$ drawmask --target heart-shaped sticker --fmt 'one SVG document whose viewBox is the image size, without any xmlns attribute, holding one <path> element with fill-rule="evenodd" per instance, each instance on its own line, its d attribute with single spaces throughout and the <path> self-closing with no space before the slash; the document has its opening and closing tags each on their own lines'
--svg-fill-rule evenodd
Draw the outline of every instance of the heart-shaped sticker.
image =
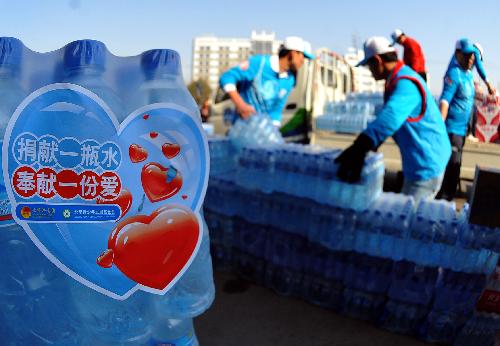
<svg viewBox="0 0 500 346">
<path fill-rule="evenodd" d="M 179 171 L 178 171 L 172 166 L 165 168 L 160 163 L 153 162 L 145 165 L 142 170 L 141 176 L 141 180 L 144 191 L 151 202 L 156 202 L 164 200 L 173 196 L 182 188 L 182 177 Z"/>
<path fill-rule="evenodd" d="M 178 144 L 170 143 L 164 143 L 162 146 L 162 151 L 166 158 L 171 159 L 177 156 L 180 152 L 180 147 Z"/>
<path fill-rule="evenodd" d="M 133 280 L 143 285 L 160 290 L 164 289 L 181 270 L 192 254 L 198 242 L 199 232 L 199 227 L 197 219 L 193 212 L 185 207 L 178 205 L 170 205 L 158 209 L 149 216 L 141 215 L 130 217 L 120 222 L 112 232 L 108 244 L 108 249 L 98 259 L 99 266 L 110 267 L 111 263 L 115 264 L 123 273 Z"/>
<path fill-rule="evenodd" d="M 208 147 L 203 129 L 197 115 L 178 105 L 159 103 L 142 107 L 131 113 L 120 126 L 104 101 L 88 90 L 79 86 L 65 83 L 48 85 L 34 92 L 23 101 L 11 118 L 3 143 L 3 154 L 4 179 L 16 222 L 22 226 L 36 245 L 56 266 L 81 283 L 113 298 L 124 299 L 138 289 L 163 295 L 179 278 L 194 258 L 201 242 L 201 228 L 194 225 L 193 216 L 201 224 L 199 212 L 202 205 L 208 180 Z M 183 232 L 172 229 L 158 222 L 178 219 L 188 228 Z M 162 249 L 169 248 L 169 242 L 181 247 L 170 254 L 168 271 L 161 263 L 166 256 Z M 141 262 L 138 256 L 147 247 L 151 253 Z M 175 143 L 165 155 L 162 145 L 166 143 Z M 108 244 L 111 234 L 116 236 L 114 246 Z M 174 154 L 175 162 L 168 159 Z M 126 239 L 132 242 L 127 246 Z"/>
<path fill-rule="evenodd" d="M 138 144 L 131 144 L 129 147 L 129 157 L 132 162 L 135 163 L 141 162 L 147 159 L 148 155 L 148 152 Z"/>
</svg>

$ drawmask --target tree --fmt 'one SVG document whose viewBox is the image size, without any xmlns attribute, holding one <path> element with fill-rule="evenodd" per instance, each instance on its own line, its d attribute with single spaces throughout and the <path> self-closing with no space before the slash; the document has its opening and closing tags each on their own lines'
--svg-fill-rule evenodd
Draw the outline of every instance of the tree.
<svg viewBox="0 0 500 346">
<path fill-rule="evenodd" d="M 207 81 L 202 79 L 198 79 L 200 80 L 193 81 L 188 85 L 188 89 L 191 94 L 195 100 L 196 103 L 201 107 L 205 101 L 209 99 L 211 96 L 212 91 Z"/>
</svg>

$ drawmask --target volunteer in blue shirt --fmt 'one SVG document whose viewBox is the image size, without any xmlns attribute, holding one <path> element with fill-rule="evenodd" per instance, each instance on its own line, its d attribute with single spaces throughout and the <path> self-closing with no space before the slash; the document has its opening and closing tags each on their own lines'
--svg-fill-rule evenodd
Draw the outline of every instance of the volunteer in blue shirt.
<svg viewBox="0 0 500 346">
<path fill-rule="evenodd" d="M 456 42 L 455 51 L 444 78 L 443 89 L 440 99 L 440 111 L 445 122 L 450 142 L 452 146 L 452 154 L 447 166 L 441 190 L 439 192 L 437 198 L 452 200 L 455 196 L 460 178 L 460 170 L 464 143 L 470 117 L 473 111 L 474 99 L 475 92 L 472 69 L 475 65 L 478 72 L 481 77 L 487 86 L 490 94 L 495 94 L 495 90 L 491 85 L 487 79 L 482 62 L 483 51 L 480 45 L 472 43 L 469 39 L 461 39 Z"/>
<path fill-rule="evenodd" d="M 220 85 L 233 101 L 238 115 L 245 119 L 256 113 L 265 113 L 269 115 L 277 127 L 281 124 L 282 114 L 287 98 L 296 83 L 296 75 L 303 63 L 305 58 L 312 59 L 313 55 L 309 53 L 309 44 L 298 37 L 287 37 L 281 46 L 278 55 L 258 55 L 250 57 L 248 61 L 226 71 L 220 78 Z"/>
<path fill-rule="evenodd" d="M 443 177 L 446 165 L 451 154 L 451 148 L 447 135 L 445 126 L 438 108 L 425 82 L 417 73 L 398 59 L 395 49 L 385 37 L 372 37 L 365 42 L 364 46 L 365 58 L 357 65 L 367 65 L 376 80 L 386 80 L 384 98 L 384 105 L 377 117 L 355 141 L 353 145 L 342 152 L 336 160 L 339 165 L 337 174 L 339 178 L 348 182 L 355 182 L 359 180 L 366 153 L 370 150 L 375 150 L 384 142 L 387 137 L 392 136 L 399 147 L 401 155 L 404 180 L 402 193 L 412 195 L 417 201 L 424 198 L 433 198 L 439 190 Z"/>
</svg>

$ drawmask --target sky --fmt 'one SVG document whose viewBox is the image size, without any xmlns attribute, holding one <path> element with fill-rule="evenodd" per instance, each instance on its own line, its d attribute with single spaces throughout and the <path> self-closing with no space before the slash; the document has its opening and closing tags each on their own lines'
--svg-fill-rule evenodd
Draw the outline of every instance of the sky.
<svg viewBox="0 0 500 346">
<path fill-rule="evenodd" d="M 252 30 L 275 32 L 278 40 L 293 35 L 301 36 L 312 44 L 313 50 L 324 46 L 342 55 L 354 41 L 362 48 L 362 42 L 370 36 L 388 36 L 396 28 L 400 28 L 409 36 L 420 42 L 427 60 L 427 67 L 431 76 L 431 88 L 434 93 L 439 93 L 442 85 L 442 79 L 453 51 L 456 39 L 466 37 L 481 44 L 485 51 L 484 62 L 489 77 L 497 86 L 500 81 L 500 47 L 499 40 L 500 0 L 478 0 L 474 3 L 445 0 L 424 0 L 409 2 L 358 0 L 340 1 L 328 0 L 286 1 L 264 0 L 241 1 L 203 0 L 0 0 L 2 7 L 0 14 L 0 36 L 16 36 L 29 48 L 41 52 L 55 50 L 76 39 L 88 38 L 103 41 L 113 54 L 123 56 L 139 54 L 143 51 L 155 48 L 170 48 L 180 52 L 186 79 L 190 78 L 192 43 L 194 37 L 209 34 L 221 37 L 249 38 Z"/>
</svg>

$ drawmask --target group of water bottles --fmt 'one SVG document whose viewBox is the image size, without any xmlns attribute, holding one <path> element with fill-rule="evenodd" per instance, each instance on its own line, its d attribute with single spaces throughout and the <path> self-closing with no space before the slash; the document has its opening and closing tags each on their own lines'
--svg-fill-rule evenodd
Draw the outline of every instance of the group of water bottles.
<svg viewBox="0 0 500 346">
<path fill-rule="evenodd" d="M 236 172 L 236 182 L 245 188 L 261 190 L 266 193 L 279 192 L 310 199 L 323 204 L 338 206 L 349 206 L 357 210 L 366 208 L 371 202 L 379 196 L 382 190 L 384 166 L 381 154 L 372 152 L 367 155 L 361 174 L 361 180 L 355 184 L 348 184 L 338 179 L 336 175 L 338 166 L 334 161 L 342 150 L 290 144 L 270 146 L 247 146 L 239 154 Z"/>
<path fill-rule="evenodd" d="M 203 224 L 203 237 L 199 252 L 182 278 L 163 296 L 137 291 L 125 300 L 115 300 L 79 283 L 61 271 L 44 256 L 20 226 L 12 222 L 0 229 L 0 266 L 2 273 L 0 280 L 0 337 L 2 345 L 182 345 L 198 345 L 191 320 L 206 310 L 215 298 L 207 226 Z M 198 109 L 183 83 L 179 54 L 173 50 L 161 49 L 147 51 L 136 57 L 117 57 L 108 52 L 104 44 L 98 41 L 84 40 L 72 42 L 59 50 L 48 53 L 39 53 L 29 50 L 18 39 L 2 37 L 0 41 L 0 130 L 2 138 L 11 115 L 22 100 L 33 90 L 51 83 L 73 83 L 89 90 L 101 98 L 121 122 L 129 112 L 143 106 L 159 102 L 166 102 L 181 106 L 198 115 Z M 2 213 L 10 214 L 5 188 L 2 184 L 0 194 L 2 200 Z"/>
<path fill-rule="evenodd" d="M 238 119 L 231 127 L 228 136 L 231 140 L 234 146 L 238 150 L 248 145 L 263 145 L 278 144 L 285 143 L 278 128 L 273 123 L 270 117 L 265 114 L 258 113 L 247 119 Z"/>
<path fill-rule="evenodd" d="M 340 132 L 343 133 L 359 133 L 363 131 L 371 121 L 373 121 L 383 105 L 383 99 L 380 93 L 354 93 L 349 95 L 345 101 L 327 103 L 324 108 L 324 114 L 316 118 L 316 128 L 319 130 Z"/>
<path fill-rule="evenodd" d="M 398 194 L 378 192 L 366 197 L 372 202 L 364 204 L 357 202 L 356 193 L 347 194 L 352 200 L 343 199 L 337 190 L 332 190 L 327 180 L 313 180 L 308 175 L 311 156 L 327 157 L 332 175 L 335 171 L 333 160 L 338 151 L 294 145 L 283 145 L 275 147 L 244 147 L 237 159 L 229 158 L 232 163 L 211 177 L 204 206 L 206 219 L 211 231 L 212 254 L 216 268 L 236 271 L 240 275 L 254 282 L 268 286 L 281 294 L 299 296 L 313 303 L 342 312 L 354 317 L 372 321 L 391 331 L 416 335 L 429 342 L 441 342 L 468 345 L 468 339 L 486 340 L 483 345 L 492 344 L 494 332 L 500 328 L 500 321 L 495 314 L 474 313 L 475 304 L 486 284 L 487 277 L 494 269 L 498 261 L 500 249 L 497 244 L 500 239 L 499 230 L 468 224 L 468 205 L 457 215 L 454 203 L 433 200 L 423 201 L 416 206 L 412 197 Z M 325 202 L 310 192 L 322 189 L 331 193 L 324 200 L 338 198 L 343 203 Z M 369 189 L 368 178 L 359 184 L 358 190 Z M 218 138 L 217 146 L 231 146 L 230 141 Z M 365 163 L 365 169 L 373 164 L 369 156 Z"/>
</svg>

